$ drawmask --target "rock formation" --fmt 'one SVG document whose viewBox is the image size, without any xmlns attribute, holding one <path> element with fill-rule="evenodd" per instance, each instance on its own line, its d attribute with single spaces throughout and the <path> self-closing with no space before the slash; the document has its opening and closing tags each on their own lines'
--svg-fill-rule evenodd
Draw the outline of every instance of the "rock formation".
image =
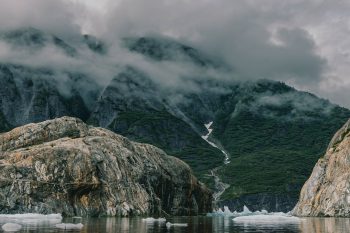
<svg viewBox="0 0 350 233">
<path fill-rule="evenodd" d="M 211 192 L 193 176 L 188 165 L 176 158 L 167 155 L 161 150 L 151 145 L 132 142 L 126 138 L 105 129 L 88 126 L 79 119 L 66 117 L 34 124 L 29 124 L 0 135 L 0 213 L 22 213 L 26 212 L 49 213 L 61 213 L 67 216 L 79 215 L 84 216 L 124 216 L 154 214 L 188 215 L 202 213 L 211 212 Z"/>
<path fill-rule="evenodd" d="M 301 216 L 325 216 L 346 217 L 350 217 L 350 119 L 335 135 L 331 141 L 324 157 L 319 159 L 310 177 L 303 187 L 301 192 L 299 201 L 292 212 L 294 215 Z"/>
</svg>

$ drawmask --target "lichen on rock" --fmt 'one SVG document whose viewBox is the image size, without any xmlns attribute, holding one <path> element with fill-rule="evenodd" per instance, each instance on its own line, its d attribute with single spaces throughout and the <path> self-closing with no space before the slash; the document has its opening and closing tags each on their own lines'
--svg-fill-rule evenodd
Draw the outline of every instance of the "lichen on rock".
<svg viewBox="0 0 350 233">
<path fill-rule="evenodd" d="M 292 212 L 294 215 L 301 216 L 319 216 L 350 217 L 350 119 L 334 136 L 329 145 L 326 153 L 324 157 L 320 158 L 314 168 L 310 177 L 304 185 L 301 191 L 299 201 Z"/>
<path fill-rule="evenodd" d="M 189 166 L 177 158 L 167 155 L 161 150 L 151 145 L 133 142 L 106 129 L 89 126 L 78 119 L 69 117 L 63 117 L 57 119 L 26 125 L 0 135 L 0 213 L 15 213 L 34 212 L 46 214 L 51 213 L 61 213 L 67 216 L 124 216 L 153 214 L 188 215 L 210 212 L 211 208 L 211 192 L 193 176 Z"/>
</svg>

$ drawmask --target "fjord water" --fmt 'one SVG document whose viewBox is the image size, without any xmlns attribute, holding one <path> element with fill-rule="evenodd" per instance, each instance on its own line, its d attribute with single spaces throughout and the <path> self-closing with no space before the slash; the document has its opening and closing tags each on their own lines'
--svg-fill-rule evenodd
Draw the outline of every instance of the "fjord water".
<svg viewBox="0 0 350 233">
<path fill-rule="evenodd" d="M 70 223 L 83 223 L 84 227 L 80 230 L 63 230 L 55 228 L 55 225 L 48 222 L 27 222 L 19 232 L 71 232 L 98 233 L 108 232 L 131 233 L 169 233 L 173 232 L 178 233 L 220 233 L 255 232 L 270 232 L 293 233 L 342 233 L 350 231 L 350 219 L 346 218 L 301 218 L 300 221 L 290 222 L 278 222 L 274 221 L 256 222 L 234 222 L 232 217 L 217 216 L 213 217 L 201 216 L 193 217 L 176 217 L 168 218 L 167 221 L 174 223 L 188 223 L 188 227 L 180 227 L 174 226 L 167 228 L 165 223 L 151 222 L 147 223 L 138 217 L 132 218 L 87 218 L 79 219 L 65 218 L 61 222 Z M 5 223 L 1 221 L 1 226 Z"/>
</svg>

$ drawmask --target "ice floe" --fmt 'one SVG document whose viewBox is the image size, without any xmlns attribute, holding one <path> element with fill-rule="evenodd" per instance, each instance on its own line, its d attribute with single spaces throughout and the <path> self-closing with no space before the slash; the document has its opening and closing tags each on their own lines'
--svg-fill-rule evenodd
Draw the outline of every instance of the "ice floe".
<svg viewBox="0 0 350 233">
<path fill-rule="evenodd" d="M 52 224 L 60 223 L 62 221 L 62 217 L 61 214 L 51 214 L 47 215 L 32 213 L 29 213 L 25 214 L 0 214 L 0 222 L 14 222 L 28 224 L 35 224 L 43 222 L 46 222 Z"/>
<path fill-rule="evenodd" d="M 291 224 L 298 223 L 302 220 L 300 218 L 296 217 L 283 213 L 272 213 L 264 215 L 259 215 L 241 216 L 233 218 L 234 223 L 254 224 L 261 225 L 266 224 L 270 225 L 270 224 L 274 225 L 281 224 Z"/>
<path fill-rule="evenodd" d="M 144 218 L 141 220 L 147 223 L 156 223 L 154 222 L 161 223 L 165 223 L 166 221 L 166 219 L 164 218 L 156 218 L 158 219 L 150 217 L 148 218 Z"/>
<path fill-rule="evenodd" d="M 186 223 L 173 223 L 167 222 L 166 225 L 167 228 L 176 227 L 186 227 L 189 225 Z"/>
<path fill-rule="evenodd" d="M 20 224 L 14 223 L 7 223 L 3 225 L 2 226 L 2 230 L 6 232 L 14 232 L 18 231 L 22 229 L 22 226 Z"/>
<path fill-rule="evenodd" d="M 81 223 L 76 224 L 70 223 L 62 223 L 60 224 L 56 224 L 55 227 L 60 229 L 69 230 L 75 230 L 73 229 L 79 230 L 83 228 L 83 224 Z"/>
<path fill-rule="evenodd" d="M 231 212 L 229 208 L 226 206 L 224 206 L 223 210 L 220 208 L 212 212 L 213 213 L 208 213 L 207 216 L 219 216 L 234 217 L 252 215 L 257 215 L 268 214 L 268 212 L 266 210 L 258 211 L 253 212 L 249 210 L 246 206 L 243 207 L 243 211 L 241 212 L 236 212 L 238 211 Z"/>
<path fill-rule="evenodd" d="M 223 210 L 221 209 L 220 208 L 212 213 L 207 214 L 207 216 L 212 216 L 210 217 L 217 216 L 230 217 L 234 217 L 233 220 L 235 223 L 254 224 L 281 224 L 298 223 L 302 220 L 301 219 L 293 216 L 288 213 L 279 212 L 269 213 L 269 212 L 265 210 L 251 212 L 245 205 L 242 212 L 236 212 L 238 211 L 231 212 L 227 206 L 225 206 Z"/>
</svg>

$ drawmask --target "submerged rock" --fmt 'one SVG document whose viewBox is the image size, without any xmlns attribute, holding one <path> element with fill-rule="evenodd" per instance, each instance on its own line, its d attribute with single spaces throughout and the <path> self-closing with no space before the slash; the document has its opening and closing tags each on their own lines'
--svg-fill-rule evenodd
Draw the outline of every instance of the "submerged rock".
<svg viewBox="0 0 350 233">
<path fill-rule="evenodd" d="M 325 216 L 346 217 L 350 217 L 350 119 L 334 136 L 329 145 L 325 156 L 318 161 L 310 177 L 302 188 L 299 201 L 292 212 L 294 215 L 301 216 Z"/>
<path fill-rule="evenodd" d="M 88 126 L 79 119 L 66 117 L 35 124 L 29 124 L 0 135 L 0 213 L 16 213 L 33 212 L 46 214 L 51 213 L 61 213 L 67 216 L 123 216 L 153 214 L 187 215 L 211 212 L 211 192 L 193 176 L 188 165 L 176 158 L 167 155 L 161 150 L 151 145 L 132 142 L 126 138 L 105 129 Z"/>
</svg>

